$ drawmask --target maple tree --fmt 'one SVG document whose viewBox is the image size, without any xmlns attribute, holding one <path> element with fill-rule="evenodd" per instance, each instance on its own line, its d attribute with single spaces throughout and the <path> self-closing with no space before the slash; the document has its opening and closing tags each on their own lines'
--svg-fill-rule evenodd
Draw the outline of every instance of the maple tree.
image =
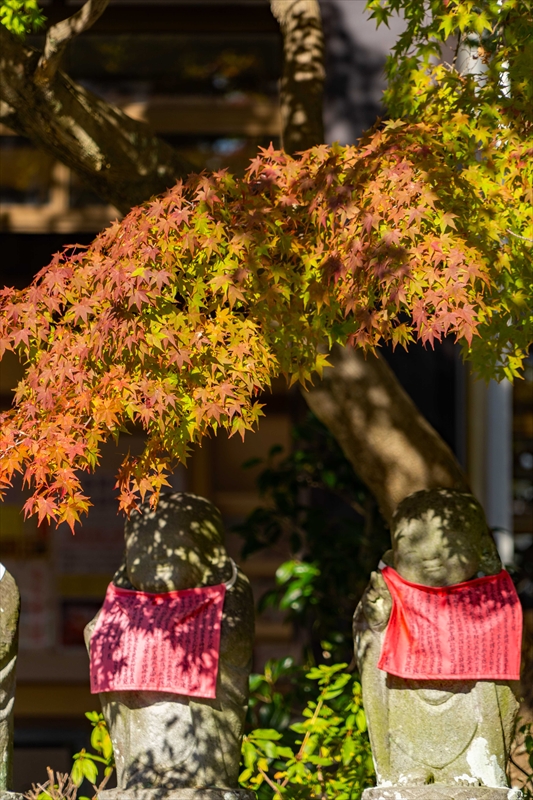
<svg viewBox="0 0 533 800">
<path fill-rule="evenodd" d="M 90 504 L 80 487 L 80 474 L 97 466 L 101 443 L 137 423 L 148 433 L 143 455 L 125 460 L 118 478 L 121 508 L 128 512 L 148 493 L 154 503 L 176 459 L 185 459 L 190 445 L 220 426 L 240 435 L 255 425 L 261 412 L 256 396 L 279 373 L 304 384 L 327 363 L 322 347 L 348 343 L 371 351 L 384 341 L 403 346 L 416 339 L 430 345 L 453 333 L 480 374 L 497 377 L 518 375 L 533 335 L 533 318 L 527 301 L 531 283 L 532 92 L 527 69 L 533 24 L 527 0 L 430 0 L 370 0 L 369 6 L 378 22 L 401 10 L 408 24 L 389 62 L 388 122 L 373 129 L 354 147 L 318 145 L 295 157 L 271 148 L 256 157 L 242 180 L 223 172 L 182 180 L 162 195 L 134 208 L 85 249 L 74 245 L 59 253 L 26 290 L 3 289 L 0 298 L 0 349 L 14 349 L 28 366 L 12 408 L 0 417 L 0 483 L 5 489 L 19 472 L 33 490 L 25 511 L 73 525 Z M 481 70 L 460 71 L 459 60 L 476 54 Z M 452 39 L 455 49 L 452 64 L 435 61 Z"/>
</svg>

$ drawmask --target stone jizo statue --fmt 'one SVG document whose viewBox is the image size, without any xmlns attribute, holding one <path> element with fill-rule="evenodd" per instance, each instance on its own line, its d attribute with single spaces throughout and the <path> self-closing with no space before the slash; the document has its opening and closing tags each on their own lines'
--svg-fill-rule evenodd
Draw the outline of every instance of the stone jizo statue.
<svg viewBox="0 0 533 800">
<path fill-rule="evenodd" d="M 415 493 L 400 503 L 392 522 L 392 550 L 385 554 L 356 611 L 354 619 L 355 649 L 361 675 L 364 701 L 377 776 L 377 787 L 365 791 L 365 800 L 426 800 L 433 798 L 460 800 L 509 800 L 515 790 L 508 790 L 506 767 L 518 709 L 517 680 L 438 678 L 445 670 L 447 648 L 458 656 L 456 667 L 462 675 L 490 663 L 494 672 L 507 658 L 507 675 L 519 670 L 520 612 L 512 584 L 500 561 L 481 507 L 473 496 L 450 490 L 430 490 Z M 514 624 L 490 632 L 488 651 L 464 652 L 464 643 L 475 640 L 480 631 L 469 631 L 457 605 L 459 595 L 467 598 L 467 612 L 476 620 L 502 607 Z M 424 667 L 430 679 L 410 679 L 378 667 L 378 663 L 399 663 L 398 673 L 407 674 L 416 667 L 416 631 L 425 631 L 420 653 L 427 655 Z M 420 598 L 422 614 L 429 622 L 405 635 L 411 598 Z M 503 585 L 504 600 L 496 594 Z M 389 585 L 396 599 L 395 612 Z M 383 646 L 388 628 L 388 648 Z M 448 627 L 438 632 L 444 621 Z"/>
<path fill-rule="evenodd" d="M 204 800 L 250 800 L 254 794 L 238 788 L 240 751 L 247 704 L 254 631 L 253 600 L 248 580 L 228 557 L 223 542 L 223 525 L 219 511 L 206 499 L 185 493 L 162 496 L 155 511 L 145 506 L 125 524 L 125 559 L 114 577 L 103 608 L 87 627 L 84 635 L 91 654 L 91 672 L 95 681 L 114 681 L 150 686 L 153 680 L 163 681 L 166 691 L 154 691 L 141 688 L 100 692 L 100 698 L 114 747 L 118 788 L 100 792 L 100 800 L 184 800 L 192 797 Z M 217 654 L 201 652 L 203 634 L 193 624 L 185 635 L 173 615 L 183 601 L 199 603 L 200 615 L 208 603 L 214 614 L 221 591 L 222 598 L 218 672 L 213 667 Z M 160 656 L 139 652 L 131 658 L 137 635 L 153 642 L 155 618 L 167 608 L 170 612 L 161 632 Z M 113 631 L 114 602 L 137 603 L 135 617 Z M 181 673 L 177 680 L 191 680 L 191 692 L 203 692 L 208 697 L 169 691 L 168 681 L 174 667 Z M 106 658 L 113 660 L 113 674 L 93 663 L 95 655 L 107 646 L 105 636 L 111 636 Z M 183 665 L 168 663 L 168 653 L 180 652 Z M 186 640 L 186 651 L 172 650 Z M 196 667 L 206 675 L 197 680 Z M 214 674 L 217 683 L 208 684 Z"/>
<path fill-rule="evenodd" d="M 22 800 L 22 795 L 8 791 L 12 788 L 13 748 L 13 711 L 15 696 L 15 674 L 18 646 L 18 633 L 20 606 L 20 596 L 15 580 L 0 562 L 0 800 Z"/>
</svg>

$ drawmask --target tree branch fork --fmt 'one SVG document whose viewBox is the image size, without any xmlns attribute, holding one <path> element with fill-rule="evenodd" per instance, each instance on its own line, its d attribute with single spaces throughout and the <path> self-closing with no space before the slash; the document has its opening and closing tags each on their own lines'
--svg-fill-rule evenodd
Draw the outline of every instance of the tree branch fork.
<svg viewBox="0 0 533 800">
<path fill-rule="evenodd" d="M 90 28 L 103 13 L 109 4 L 109 0 L 88 0 L 76 13 L 50 27 L 47 33 L 43 52 L 36 67 L 34 78 L 37 85 L 45 86 L 53 79 L 59 67 L 65 51 L 69 43 L 80 34 Z"/>
</svg>

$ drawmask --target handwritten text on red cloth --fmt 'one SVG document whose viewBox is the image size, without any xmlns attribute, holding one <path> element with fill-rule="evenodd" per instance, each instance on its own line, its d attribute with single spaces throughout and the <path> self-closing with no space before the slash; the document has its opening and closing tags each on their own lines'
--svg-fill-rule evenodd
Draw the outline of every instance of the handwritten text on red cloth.
<svg viewBox="0 0 533 800">
<path fill-rule="evenodd" d="M 225 584 L 163 593 L 150 593 L 121 589 L 110 583 L 103 607 L 93 632 L 90 644 L 91 693 L 135 690 L 158 691 L 215 699 L 218 668 L 222 613 L 226 588 Z"/>
<path fill-rule="evenodd" d="M 439 679 L 519 680 L 522 621 L 521 607 L 510 575 L 504 570 L 497 574 L 445 587 L 431 587 L 407 582 L 393 568 L 385 567 L 382 573 L 392 596 L 393 606 L 385 636 L 378 667 L 391 674 L 408 679 L 434 680 Z"/>
</svg>

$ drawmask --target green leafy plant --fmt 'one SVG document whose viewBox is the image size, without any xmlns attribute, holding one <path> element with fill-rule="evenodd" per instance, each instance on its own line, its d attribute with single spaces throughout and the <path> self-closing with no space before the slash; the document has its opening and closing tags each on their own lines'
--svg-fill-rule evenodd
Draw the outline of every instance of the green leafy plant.
<svg viewBox="0 0 533 800">
<path fill-rule="evenodd" d="M 533 800 L 533 723 L 530 721 L 521 725 L 518 729 L 514 750 L 511 755 L 511 762 L 517 772 L 522 785 L 520 786 L 523 796 L 523 800 Z M 525 756 L 525 762 L 521 760 L 521 765 L 516 761 L 518 753 Z"/>
<path fill-rule="evenodd" d="M 79 790 L 86 778 L 92 786 L 95 800 L 98 792 L 105 788 L 113 772 L 115 766 L 112 743 L 105 719 L 101 713 L 94 711 L 85 713 L 86 718 L 90 721 L 93 728 L 91 735 L 91 745 L 96 752 L 92 753 L 84 749 L 73 755 L 73 766 L 70 774 L 55 772 L 48 767 L 48 780 L 43 784 L 33 784 L 31 790 L 24 795 L 29 800 L 90 800 L 89 798 L 79 794 Z M 97 786 L 100 765 L 103 765 L 103 778 Z"/>
<path fill-rule="evenodd" d="M 46 18 L 38 4 L 37 0 L 0 0 L 0 23 L 13 33 L 22 38 L 28 33 L 31 33 L 44 26 Z"/>
<path fill-rule="evenodd" d="M 259 600 L 259 610 L 272 606 L 279 607 L 307 638 L 302 667 L 291 658 L 268 661 L 262 674 L 251 675 L 247 733 L 243 745 L 242 783 L 256 791 L 260 799 L 329 797 L 358 798 L 364 788 L 372 782 L 373 771 L 358 678 L 335 660 L 352 659 L 353 646 L 351 620 L 357 600 L 366 583 L 368 571 L 388 544 L 388 533 L 371 494 L 357 477 L 330 432 L 310 413 L 293 429 L 294 449 L 280 461 L 281 447 L 273 446 L 267 461 L 251 460 L 248 466 L 264 465 L 256 483 L 266 503 L 235 528 L 244 539 L 244 556 L 276 543 L 283 536 L 295 557 L 281 565 L 276 576 L 277 586 Z"/>
<path fill-rule="evenodd" d="M 362 703 L 360 684 L 353 674 L 345 672 L 346 664 L 315 667 L 305 673 L 309 697 L 299 719 L 286 727 L 255 729 L 243 738 L 243 769 L 240 778 L 240 784 L 257 792 L 260 800 L 287 798 L 291 800 L 310 800 L 314 798 L 334 798 L 338 800 L 356 800 L 367 786 L 372 785 L 374 772 Z M 264 699 L 265 683 L 272 690 L 272 670 L 276 671 L 276 665 L 271 663 L 266 672 L 270 671 L 271 676 L 254 676 L 252 697 Z"/>
<path fill-rule="evenodd" d="M 98 778 L 98 765 L 104 765 L 104 779 L 98 788 L 102 789 L 112 775 L 115 766 L 112 743 L 104 716 L 100 712 L 93 711 L 85 714 L 93 727 L 91 735 L 91 745 L 97 753 L 91 753 L 83 749 L 74 755 L 74 762 L 71 774 L 72 780 L 76 786 L 80 786 L 85 778 L 94 786 Z"/>
<path fill-rule="evenodd" d="M 332 434 L 309 412 L 293 430 L 293 447 L 288 455 L 280 459 L 281 448 L 276 446 L 271 449 L 268 459 L 248 461 L 249 466 L 263 466 L 256 483 L 264 503 L 248 516 L 244 522 L 234 528 L 244 540 L 243 557 L 273 545 L 282 539 L 290 549 L 291 559 L 278 568 L 275 587 L 259 600 L 259 612 L 272 606 L 282 610 L 297 629 L 308 650 L 304 658 L 312 665 L 325 661 L 332 663 L 352 660 L 352 618 L 355 607 L 366 585 L 370 571 L 375 568 L 382 554 L 390 545 L 389 532 L 371 493 L 357 476 Z"/>
<path fill-rule="evenodd" d="M 247 730 L 251 731 L 256 728 L 274 728 L 279 731 L 286 731 L 295 712 L 299 714 L 307 699 L 302 693 L 308 692 L 311 688 L 305 678 L 305 670 L 296 665 L 292 656 L 281 659 L 271 659 L 267 661 L 263 673 L 251 674 L 250 679 L 250 695 L 247 720 Z"/>
</svg>

